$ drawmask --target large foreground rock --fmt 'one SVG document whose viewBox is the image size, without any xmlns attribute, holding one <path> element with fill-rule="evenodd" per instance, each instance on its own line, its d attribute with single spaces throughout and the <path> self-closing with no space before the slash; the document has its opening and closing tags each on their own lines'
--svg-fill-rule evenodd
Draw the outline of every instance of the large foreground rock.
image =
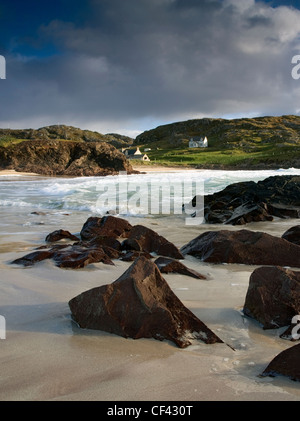
<svg viewBox="0 0 300 421">
<path fill-rule="evenodd" d="M 189 347 L 192 339 L 197 339 L 209 344 L 224 342 L 218 337 L 188 309 L 184 305 L 172 291 L 155 264 L 144 257 L 140 257 L 132 264 L 124 274 L 111 284 L 97 287 L 82 293 L 69 301 L 69 305 L 73 318 L 81 328 L 96 329 L 135 339 L 142 338 L 154 338 L 160 340 L 168 340 L 172 341 L 181 348 Z"/>
<path fill-rule="evenodd" d="M 272 329 L 290 325 L 294 316 L 300 314 L 300 272 L 294 271 L 280 267 L 261 267 L 254 270 L 250 277 L 248 290 L 246 296 L 243 310 L 244 314 L 257 320 L 262 325 L 264 329 Z"/>
<path fill-rule="evenodd" d="M 192 255 L 206 262 L 217 263 L 233 263 L 253 265 L 262 265 L 283 266 L 300 267 L 300 246 L 287 241 L 287 240 L 270 235 L 266 233 L 247 230 L 246 229 L 235 231 L 224 230 L 216 231 L 209 231 L 200 235 L 181 248 L 181 252 L 185 255 Z"/>
<path fill-rule="evenodd" d="M 276 356 L 265 369 L 262 374 L 263 377 L 267 376 L 274 377 L 281 375 L 285 376 L 295 381 L 300 381 L 300 344 L 291 347 L 283 351 Z"/>
</svg>

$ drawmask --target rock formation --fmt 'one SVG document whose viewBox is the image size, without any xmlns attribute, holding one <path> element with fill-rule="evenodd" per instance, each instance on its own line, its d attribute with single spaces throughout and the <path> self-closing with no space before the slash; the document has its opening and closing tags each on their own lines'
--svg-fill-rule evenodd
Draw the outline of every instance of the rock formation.
<svg viewBox="0 0 300 421">
<path fill-rule="evenodd" d="M 182 263 L 179 261 L 174 259 L 163 257 L 159 257 L 153 262 L 156 264 L 162 274 L 163 273 L 167 274 L 170 273 L 178 273 L 198 279 L 205 279 L 207 278 L 203 275 L 194 270 L 187 267 Z"/>
<path fill-rule="evenodd" d="M 273 176 L 256 183 L 252 181 L 246 182 L 235 183 L 228 186 L 223 190 L 204 197 L 204 215 L 206 222 L 211 223 L 238 225 L 243 225 L 250 222 L 271 221 L 276 217 L 283 218 L 300 218 L 300 176 Z M 188 206 L 195 206 L 198 197 L 194 197 Z"/>
<path fill-rule="evenodd" d="M 130 163 L 126 159 L 125 155 L 112 146 L 104 142 L 88 142 L 60 141 L 52 140 L 48 141 L 36 140 L 30 140 L 6 147 L 0 147 L 0 170 L 11 169 L 18 171 L 29 172 L 50 176 L 101 176 L 118 174 L 121 171 L 125 171 L 129 174 L 134 173 Z"/>
<path fill-rule="evenodd" d="M 281 237 L 288 241 L 300 246 L 300 225 L 298 225 L 293 227 L 292 227 L 285 232 Z"/>
<path fill-rule="evenodd" d="M 132 247 L 139 247 L 140 249 L 149 253 L 157 253 L 155 254 L 178 259 L 183 259 L 184 257 L 175 245 L 163 237 L 158 234 L 154 231 L 148 228 L 141 225 L 135 225 L 129 232 L 127 245 L 131 243 L 135 245 Z"/>
<path fill-rule="evenodd" d="M 179 348 L 185 348 L 191 344 L 191 340 L 196 339 L 209 344 L 224 342 L 218 337 L 188 309 L 186 308 L 172 291 L 155 264 L 144 257 L 140 257 L 113 283 L 91 289 L 70 300 L 69 305 L 74 320 L 81 328 L 101 330 L 134 339 L 145 338 L 154 338 L 160 340 L 172 340 Z"/>
<path fill-rule="evenodd" d="M 300 314 L 300 272 L 298 272 L 283 268 L 275 267 L 261 267 L 254 270 L 250 277 L 248 290 L 246 296 L 243 310 L 244 314 L 258 321 L 264 329 L 273 329 L 291 325 L 294 316 Z"/>
<path fill-rule="evenodd" d="M 235 263 L 253 265 L 263 265 L 300 267 L 300 247 L 284 239 L 273 236 L 263 232 L 256 232 L 244 229 L 236 231 L 225 230 L 215 231 L 208 231 L 200 235 L 181 248 L 183 255 L 192 255 L 206 262 L 217 263 Z"/>
<path fill-rule="evenodd" d="M 261 376 L 266 378 L 266 376 L 275 377 L 281 375 L 289 378 L 295 381 L 300 381 L 300 344 L 291 347 L 279 353 L 270 363 L 263 372 Z"/>
</svg>

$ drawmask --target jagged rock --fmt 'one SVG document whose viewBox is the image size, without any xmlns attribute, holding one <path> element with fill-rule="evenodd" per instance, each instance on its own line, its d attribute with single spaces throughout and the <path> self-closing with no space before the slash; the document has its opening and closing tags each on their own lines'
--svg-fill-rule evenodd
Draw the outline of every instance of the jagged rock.
<svg viewBox="0 0 300 421">
<path fill-rule="evenodd" d="M 181 252 L 185 255 L 192 255 L 206 262 L 217 263 L 235 263 L 253 265 L 263 265 L 300 267 L 300 246 L 289 242 L 284 239 L 276 237 L 266 233 L 260 232 L 256 232 L 244 229 L 236 231 L 223 230 L 217 231 L 208 231 L 200 235 L 181 248 Z"/>
<path fill-rule="evenodd" d="M 143 251 L 139 251 L 131 250 L 133 251 L 128 251 L 120 257 L 120 260 L 125 261 L 133 261 L 137 259 L 139 257 L 143 256 L 148 259 L 152 259 L 152 255 L 147 252 Z"/>
<path fill-rule="evenodd" d="M 183 255 L 176 246 L 165 238 L 149 228 L 145 227 L 141 225 L 136 225 L 132 227 L 128 236 L 128 241 L 131 242 L 134 240 L 139 244 L 141 250 L 145 251 L 149 253 L 157 253 L 155 254 L 178 259 L 183 259 Z"/>
<path fill-rule="evenodd" d="M 289 378 L 295 381 L 300 381 L 300 344 L 291 347 L 279 353 L 270 363 L 266 368 L 261 375 L 263 377 L 269 376 L 274 377 L 281 375 Z"/>
<path fill-rule="evenodd" d="M 68 231 L 60 229 L 61 230 L 57 230 L 47 235 L 45 241 L 48 242 L 54 242 L 58 241 L 62 239 L 69 239 L 75 241 L 79 241 L 79 238 Z"/>
<path fill-rule="evenodd" d="M 272 329 L 290 325 L 294 316 L 300 313 L 300 272 L 298 272 L 283 268 L 275 267 L 262 267 L 255 269 L 251 275 L 243 309 L 244 314 L 255 319 L 261 324 L 264 329 Z"/>
<path fill-rule="evenodd" d="M 123 153 L 119 151 L 114 147 L 104 142 L 85 142 L 48 140 L 27 140 L 20 143 L 11 145 L 7 147 L 0 147 L 0 169 L 13 169 L 17 171 L 31 172 L 44 175 L 53 176 L 95 176 L 116 175 L 121 171 L 125 171 L 129 174 L 136 173 Z"/>
<path fill-rule="evenodd" d="M 300 225 L 298 225 L 293 227 L 292 227 L 285 232 L 281 237 L 288 241 L 300 246 Z"/>
<path fill-rule="evenodd" d="M 211 195 L 204 196 L 204 215 L 206 222 L 213 223 L 239 225 L 246 224 L 250 222 L 267 221 L 271 221 L 273 217 L 288 218 L 300 218 L 300 176 L 272 176 L 256 183 L 252 181 L 235 183 L 228 186 L 224 189 Z M 194 206 L 197 202 L 197 196 L 195 196 L 189 204 L 183 206 Z"/>
<path fill-rule="evenodd" d="M 124 219 L 110 215 L 108 215 L 101 218 L 97 217 L 91 217 L 87 219 L 83 226 L 81 230 L 80 235 L 83 240 L 90 240 L 94 239 L 99 236 L 101 237 L 105 236 L 116 237 L 127 237 L 132 227 L 130 223 Z"/>
<path fill-rule="evenodd" d="M 191 345 L 191 339 L 197 339 L 209 344 L 224 342 L 217 336 L 187 308 L 183 304 L 173 292 L 154 263 L 144 257 L 140 257 L 113 283 L 88 290 L 70 300 L 69 305 L 74 320 L 81 328 L 101 330 L 134 339 L 145 338 L 154 338 L 160 340 L 172 340 L 180 349 Z"/>
<path fill-rule="evenodd" d="M 158 257 L 154 262 L 157 266 L 159 269 L 161 273 L 179 273 L 184 275 L 193 277 L 199 279 L 205 279 L 207 278 L 203 275 L 194 270 L 187 267 L 182 263 L 177 260 L 169 258 L 163 257 Z"/>
<path fill-rule="evenodd" d="M 35 251 L 13 261 L 12 264 L 16 264 L 25 266 L 25 267 L 29 266 L 33 266 L 34 264 L 43 260 L 52 258 L 54 254 L 54 252 L 50 250 L 44 250 L 42 251 Z"/>
<path fill-rule="evenodd" d="M 65 245 L 57 245 L 47 250 L 33 252 L 21 258 L 15 260 L 11 263 L 26 266 L 32 266 L 36 263 L 46 259 L 53 259 L 58 267 L 63 268 L 79 269 L 84 267 L 89 264 L 94 263 L 101 262 L 105 264 L 113 265 L 112 258 L 118 258 L 120 254 L 118 251 L 108 247 L 90 248 L 67 244 Z"/>
<path fill-rule="evenodd" d="M 64 249 L 53 254 L 53 258 L 57 266 L 61 268 L 66 268 L 79 269 L 84 267 L 89 264 L 102 262 L 102 263 L 110 265 L 114 265 L 111 259 L 107 254 L 102 248 L 94 249 L 85 249 L 77 246 L 73 246 L 68 249 Z"/>
</svg>

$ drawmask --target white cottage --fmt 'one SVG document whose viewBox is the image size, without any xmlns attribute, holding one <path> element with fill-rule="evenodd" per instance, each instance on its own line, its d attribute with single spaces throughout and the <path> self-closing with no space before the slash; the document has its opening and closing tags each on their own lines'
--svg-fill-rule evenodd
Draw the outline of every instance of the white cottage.
<svg viewBox="0 0 300 421">
<path fill-rule="evenodd" d="M 204 137 L 194 137 L 190 139 L 189 144 L 189 148 L 203 148 L 208 147 L 208 142 L 207 137 L 203 138 Z"/>
</svg>

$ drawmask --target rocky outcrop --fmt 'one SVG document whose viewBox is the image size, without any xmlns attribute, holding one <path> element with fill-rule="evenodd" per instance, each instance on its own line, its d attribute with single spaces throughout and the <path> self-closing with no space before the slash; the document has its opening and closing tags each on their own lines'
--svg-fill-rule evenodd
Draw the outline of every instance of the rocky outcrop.
<svg viewBox="0 0 300 421">
<path fill-rule="evenodd" d="M 73 241 L 79 241 L 79 238 L 72 234 L 68 231 L 60 229 L 61 230 L 57 230 L 47 235 L 45 239 L 46 242 L 55 242 L 59 241 L 63 239 L 69 239 Z"/>
<path fill-rule="evenodd" d="M 88 241 L 97 237 L 108 236 L 117 238 L 118 237 L 128 237 L 129 233 L 132 228 L 132 226 L 129 222 L 122 218 L 121 218 L 108 215 L 100 218 L 98 217 L 91 217 L 86 221 L 81 230 L 80 235 L 83 240 L 88 240 Z"/>
<path fill-rule="evenodd" d="M 127 136 L 114 133 L 102 134 L 95 131 L 85 130 L 71 126 L 63 125 L 52 125 L 39 128 L 40 129 L 0 129 L 0 139 L 10 139 L 12 138 L 25 140 L 42 140 L 46 141 L 53 140 L 67 140 L 85 142 L 106 142 L 111 144 L 116 147 L 127 146 L 133 144 L 133 139 Z"/>
<path fill-rule="evenodd" d="M 184 348 L 190 345 L 194 339 L 210 344 L 224 342 L 217 336 L 187 308 L 183 304 L 172 291 L 155 264 L 144 257 L 140 257 L 113 283 L 94 288 L 85 292 L 70 300 L 69 305 L 73 319 L 81 328 L 102 330 L 121 336 L 135 339 L 144 338 L 154 338 L 160 340 L 168 340 L 174 342 L 179 348 Z"/>
<path fill-rule="evenodd" d="M 300 381 L 300 344 L 291 347 L 279 353 L 270 363 L 266 368 L 261 375 L 263 377 L 269 376 L 274 377 L 281 375 L 287 377 L 292 380 L 296 381 Z"/>
<path fill-rule="evenodd" d="M 129 174 L 134 173 L 130 163 L 126 159 L 125 155 L 109 144 L 102 142 L 91 142 L 57 141 L 53 140 L 49 141 L 34 140 L 30 141 L 26 141 L 7 147 L 0 147 L 0 170 L 11 169 L 18 171 L 35 173 L 50 176 L 101 176 L 118 174 L 121 171 L 125 171 Z"/>
<path fill-rule="evenodd" d="M 160 272 L 165 274 L 172 273 L 177 273 L 192 277 L 198 279 L 206 279 L 206 277 L 198 272 L 185 266 L 184 264 L 177 260 L 169 258 L 163 257 L 159 257 L 154 262 L 157 266 L 159 268 Z"/>
<path fill-rule="evenodd" d="M 252 181 L 246 182 L 235 183 L 228 186 L 223 190 L 204 197 L 204 215 L 206 223 L 212 223 L 238 225 L 243 225 L 251 222 L 268 221 L 272 221 L 274 217 L 285 218 L 300 218 L 300 176 L 273 176 L 256 183 Z M 197 202 L 197 197 L 194 197 L 188 206 L 195 206 Z"/>
<path fill-rule="evenodd" d="M 300 225 L 299 225 L 292 227 L 285 232 L 282 236 L 282 238 L 288 241 L 300 246 Z"/>
<path fill-rule="evenodd" d="M 48 245 L 44 245 L 40 247 L 35 251 L 13 261 L 12 263 L 27 266 L 31 266 L 40 261 L 52 258 L 58 267 L 77 269 L 84 267 L 88 264 L 93 263 L 101 262 L 105 264 L 113 264 L 112 259 L 119 259 L 125 261 L 132 261 L 141 256 L 151 259 L 153 257 L 151 253 L 174 258 L 184 258 L 177 247 L 166 239 L 152 230 L 140 225 L 133 226 L 125 219 L 109 215 L 101 217 L 90 217 L 84 224 L 80 232 L 80 238 L 66 230 L 61 229 L 54 231 L 46 236 L 45 240 Z M 73 244 L 60 243 L 52 245 L 63 239 L 73 240 Z"/>
<path fill-rule="evenodd" d="M 264 329 L 273 329 L 291 325 L 294 316 L 300 314 L 300 272 L 294 271 L 280 267 L 261 267 L 254 270 L 250 277 L 248 290 L 246 296 L 243 311 L 245 315 L 255 319 L 261 324 Z"/>
<path fill-rule="evenodd" d="M 192 255 L 206 262 L 217 263 L 235 263 L 253 265 L 263 265 L 300 267 L 300 247 L 281 238 L 276 237 L 263 232 L 256 232 L 244 229 L 236 231 L 223 230 L 217 231 L 209 231 L 200 235 L 181 248 L 181 252 L 185 255 Z"/>
<path fill-rule="evenodd" d="M 149 253 L 155 253 L 158 255 L 169 257 L 177 259 L 182 259 L 184 258 L 182 254 L 177 247 L 162 236 L 161 236 L 154 231 L 148 228 L 141 225 L 135 225 L 130 231 L 128 236 L 127 247 L 129 247 L 128 244 L 132 244 L 135 250 L 138 248 Z"/>
</svg>

